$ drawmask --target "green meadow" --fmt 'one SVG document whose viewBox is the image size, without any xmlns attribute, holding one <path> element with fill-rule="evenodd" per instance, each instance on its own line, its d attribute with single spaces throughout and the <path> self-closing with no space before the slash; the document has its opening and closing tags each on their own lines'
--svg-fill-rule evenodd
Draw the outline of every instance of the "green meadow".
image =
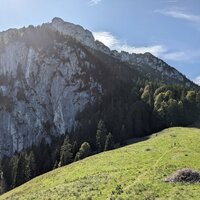
<svg viewBox="0 0 200 200">
<path fill-rule="evenodd" d="M 38 177 L 11 191 L 0 196 L 0 200 L 66 200 L 142 200 L 152 200 L 156 199 L 161 200 L 200 200 L 200 184 L 178 184 L 165 182 L 164 179 L 180 169 L 185 168 L 190 168 L 200 171 L 200 129 L 190 128 L 181 128 L 177 127 L 168 129 L 152 135 L 150 139 L 123 147 L 115 150 L 109 151 L 92 156 L 85 159 L 57 169 Z"/>
</svg>

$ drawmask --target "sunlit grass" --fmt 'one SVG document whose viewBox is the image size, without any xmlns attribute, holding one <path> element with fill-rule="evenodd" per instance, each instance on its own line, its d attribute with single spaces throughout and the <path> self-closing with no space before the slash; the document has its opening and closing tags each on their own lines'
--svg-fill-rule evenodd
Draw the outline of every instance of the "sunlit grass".
<svg viewBox="0 0 200 200">
<path fill-rule="evenodd" d="M 1 196 L 0 199 L 25 200 L 31 199 L 42 200 L 64 199 L 62 200 L 81 199 L 89 200 L 108 199 L 141 200 L 145 199 L 151 200 L 155 199 L 164 200 L 168 199 L 179 200 L 200 199 L 200 185 L 172 184 L 164 182 L 163 179 L 179 169 L 189 167 L 200 171 L 200 130 L 191 128 L 172 128 L 163 131 L 159 134 L 153 136 L 149 140 L 134 144 L 115 150 L 99 154 L 85 159 L 79 162 L 74 163 L 68 166 L 60 168 L 37 178 Z"/>
</svg>

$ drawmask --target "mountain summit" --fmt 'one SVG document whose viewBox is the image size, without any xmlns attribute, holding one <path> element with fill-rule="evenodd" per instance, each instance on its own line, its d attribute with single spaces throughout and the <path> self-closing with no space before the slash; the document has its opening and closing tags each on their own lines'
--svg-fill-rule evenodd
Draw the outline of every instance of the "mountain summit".
<svg viewBox="0 0 200 200">
<path fill-rule="evenodd" d="M 19 29 L 11 29 L 0 33 L 0 142 L 0 155 L 12 155 L 15 151 L 19 151 L 39 142 L 43 139 L 49 144 L 54 136 L 70 133 L 82 139 L 94 138 L 97 121 L 101 118 L 107 119 L 108 126 L 112 131 L 116 138 L 122 137 L 117 134 L 124 129 L 131 134 L 123 136 L 125 138 L 133 137 L 137 131 L 137 136 L 147 134 L 161 127 L 154 127 L 149 124 L 145 126 L 139 125 L 133 114 L 137 112 L 136 108 L 142 108 L 138 114 L 138 117 L 146 122 L 151 116 L 153 112 L 149 106 L 153 106 L 140 99 L 144 89 L 146 82 L 153 80 L 160 83 L 155 86 L 174 84 L 184 88 L 186 95 L 188 87 L 196 89 L 199 88 L 179 72 L 162 61 L 149 53 L 141 54 L 130 54 L 126 52 L 111 51 L 110 49 L 100 42 L 95 40 L 91 32 L 79 26 L 66 22 L 59 18 L 54 18 L 51 23 L 45 23 L 38 27 L 31 26 Z M 150 114 L 146 115 L 147 110 Z M 164 88 L 162 92 L 166 92 Z M 131 123 L 127 123 L 130 119 Z"/>
</svg>

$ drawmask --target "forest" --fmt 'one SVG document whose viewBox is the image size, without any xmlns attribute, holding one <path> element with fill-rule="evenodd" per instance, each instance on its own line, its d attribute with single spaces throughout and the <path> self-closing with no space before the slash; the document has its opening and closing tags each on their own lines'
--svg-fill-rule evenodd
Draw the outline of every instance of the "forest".
<svg viewBox="0 0 200 200">
<path fill-rule="evenodd" d="M 168 85 L 161 82 L 151 82 L 144 80 L 138 79 L 134 85 L 126 85 L 119 83 L 112 92 L 106 95 L 98 102 L 85 108 L 85 110 L 77 115 L 77 119 L 81 122 L 81 126 L 74 132 L 68 133 L 66 130 L 66 134 L 58 137 L 52 136 L 51 142 L 46 142 L 44 138 L 40 143 L 20 152 L 17 152 L 11 157 L 6 156 L 1 159 L 0 164 L 1 173 L 0 180 L 0 192 L 3 193 L 22 184 L 39 175 L 54 169 L 77 161 L 86 157 L 100 152 L 110 150 L 125 145 L 127 140 L 132 138 L 145 136 L 168 127 L 183 126 L 197 126 L 200 109 L 200 93 L 198 88 L 189 88 L 179 85 Z"/>
</svg>

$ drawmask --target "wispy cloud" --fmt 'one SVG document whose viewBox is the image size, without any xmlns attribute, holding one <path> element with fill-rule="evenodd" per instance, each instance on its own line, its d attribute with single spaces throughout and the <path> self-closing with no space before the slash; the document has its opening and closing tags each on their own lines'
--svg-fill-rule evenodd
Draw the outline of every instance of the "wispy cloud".
<svg viewBox="0 0 200 200">
<path fill-rule="evenodd" d="M 193 81 L 195 83 L 199 85 L 200 85 L 200 76 L 196 77 Z"/>
<path fill-rule="evenodd" d="M 171 51 L 166 52 L 162 55 L 161 55 L 163 59 L 175 61 L 182 61 L 190 63 L 193 63 L 197 61 L 198 60 L 200 60 L 200 50 L 185 50 L 187 51 L 183 51 L 169 52 Z"/>
<path fill-rule="evenodd" d="M 121 51 L 125 51 L 131 53 L 142 53 L 149 52 L 155 55 L 155 56 L 159 56 L 160 54 L 165 52 L 166 50 L 164 46 L 160 45 L 143 46 L 137 47 L 130 45 L 129 45 L 125 42 L 119 39 L 115 36 L 113 35 L 109 32 L 104 32 L 104 31 L 102 32 L 93 32 L 93 34 L 96 40 L 98 40 L 103 43 L 111 49 L 114 50 Z"/>
<path fill-rule="evenodd" d="M 200 23 L 200 15 L 196 15 L 188 13 L 183 9 L 177 8 L 172 8 L 174 9 L 162 10 L 155 10 L 156 13 L 159 13 L 163 15 L 169 16 L 175 18 L 184 20 L 189 21 L 195 23 Z"/>
<path fill-rule="evenodd" d="M 185 52 L 181 51 L 176 51 L 178 52 L 167 52 L 162 56 L 166 59 L 169 60 L 178 61 L 182 61 L 186 59 L 187 57 Z"/>
<path fill-rule="evenodd" d="M 124 51 L 131 53 L 142 53 L 149 52 L 156 56 L 168 61 L 175 61 L 179 62 L 180 61 L 189 63 L 196 62 L 196 60 L 200 60 L 200 49 L 198 50 L 175 51 L 173 51 L 169 49 L 164 45 L 160 44 L 145 46 L 137 46 L 129 45 L 125 42 L 119 39 L 111 33 L 109 32 L 103 31 L 101 32 L 93 32 L 93 34 L 96 40 L 98 40 L 103 43 L 111 49 L 111 50 Z"/>
<path fill-rule="evenodd" d="M 89 0 L 89 5 L 91 6 L 96 5 L 102 1 L 103 0 Z"/>
</svg>

